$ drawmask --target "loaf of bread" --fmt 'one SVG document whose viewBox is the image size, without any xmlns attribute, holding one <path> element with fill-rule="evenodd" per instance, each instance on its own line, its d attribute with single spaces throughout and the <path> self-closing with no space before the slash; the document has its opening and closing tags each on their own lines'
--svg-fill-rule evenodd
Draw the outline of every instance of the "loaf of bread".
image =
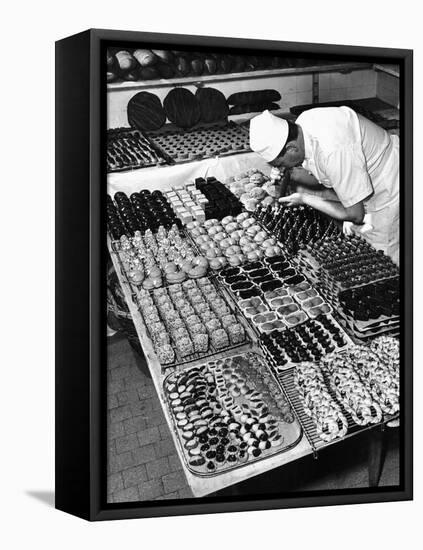
<svg viewBox="0 0 423 550">
<path fill-rule="evenodd" d="M 254 91 L 240 92 L 233 94 L 229 97 L 227 101 L 229 105 L 246 105 L 251 104 L 270 103 L 279 101 L 281 97 L 280 93 L 276 90 L 270 89 L 263 90 L 258 90 Z"/>
</svg>

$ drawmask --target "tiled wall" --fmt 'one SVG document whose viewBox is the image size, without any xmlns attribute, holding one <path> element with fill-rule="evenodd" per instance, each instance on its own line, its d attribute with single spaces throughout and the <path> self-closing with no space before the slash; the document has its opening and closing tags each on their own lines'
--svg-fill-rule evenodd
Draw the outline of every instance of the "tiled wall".
<svg viewBox="0 0 423 550">
<path fill-rule="evenodd" d="M 395 107 L 399 109 L 399 78 L 383 72 L 377 72 L 377 97 Z"/>
<path fill-rule="evenodd" d="M 323 73 L 319 75 L 319 102 L 336 101 L 346 99 L 359 99 L 373 97 L 376 95 L 376 73 L 372 69 L 366 70 L 353 71 L 347 74 L 337 73 Z"/>
<path fill-rule="evenodd" d="M 277 89 L 283 97 L 279 103 L 281 111 L 288 112 L 291 106 L 307 104 L 312 103 L 312 74 L 305 75 L 261 78 L 252 78 L 248 80 L 242 80 L 218 82 L 208 84 L 218 89 L 227 97 L 236 92 L 253 90 L 270 89 Z M 323 73 L 319 75 L 319 101 L 324 101 L 372 97 L 376 96 L 376 73 L 372 70 L 359 70 L 348 74 L 332 73 Z M 108 127 L 127 126 L 126 106 L 129 100 L 138 90 L 116 90 L 108 93 Z M 163 101 L 170 88 L 164 87 L 160 88 L 153 88 L 146 90 L 156 94 Z M 195 93 L 196 87 L 190 84 L 187 88 Z"/>
</svg>

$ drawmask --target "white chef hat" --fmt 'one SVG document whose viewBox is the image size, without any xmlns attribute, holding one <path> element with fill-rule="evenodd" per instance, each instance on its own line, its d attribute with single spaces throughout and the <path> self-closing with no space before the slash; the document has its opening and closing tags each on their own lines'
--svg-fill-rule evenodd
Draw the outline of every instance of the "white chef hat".
<svg viewBox="0 0 423 550">
<path fill-rule="evenodd" d="M 253 151 L 261 155 L 265 161 L 270 162 L 274 160 L 279 154 L 285 145 L 288 137 L 289 128 L 287 121 L 276 116 L 266 110 L 250 120 L 250 146 Z"/>
</svg>

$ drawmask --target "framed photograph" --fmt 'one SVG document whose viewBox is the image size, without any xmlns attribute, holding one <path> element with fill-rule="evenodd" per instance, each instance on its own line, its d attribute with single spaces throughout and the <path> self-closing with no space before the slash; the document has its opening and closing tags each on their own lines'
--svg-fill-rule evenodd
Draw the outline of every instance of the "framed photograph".
<svg viewBox="0 0 423 550">
<path fill-rule="evenodd" d="M 56 508 L 89 520 L 98 520 L 406 500 L 412 497 L 412 51 L 408 50 L 101 30 L 93 29 L 56 42 Z"/>
</svg>

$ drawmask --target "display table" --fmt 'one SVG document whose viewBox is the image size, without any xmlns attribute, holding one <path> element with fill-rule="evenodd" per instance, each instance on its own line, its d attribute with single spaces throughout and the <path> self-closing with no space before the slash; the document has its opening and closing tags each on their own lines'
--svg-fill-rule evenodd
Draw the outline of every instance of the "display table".
<svg viewBox="0 0 423 550">
<path fill-rule="evenodd" d="M 177 434 L 173 427 L 173 423 L 164 392 L 163 381 L 175 368 L 167 369 L 163 371 L 155 352 L 129 282 L 123 274 L 121 264 L 108 237 L 108 246 L 116 273 L 127 303 L 158 397 L 165 417 L 170 429 L 171 434 L 189 486 L 195 497 L 206 496 L 241 482 L 309 455 L 317 456 L 317 446 L 311 443 L 310 434 L 303 431 L 301 438 L 297 444 L 275 455 L 211 477 L 201 477 L 190 472 L 186 465 Z M 382 425 L 365 427 L 361 430 L 347 434 L 344 438 L 335 440 L 329 444 L 335 444 L 368 430 L 370 440 L 368 465 L 370 486 L 376 486 L 381 472 L 383 461 L 383 436 L 384 422 Z M 252 342 L 236 348 L 237 354 L 246 352 L 253 349 L 260 354 L 260 349 L 256 335 L 252 332 L 248 334 Z M 232 355 L 235 351 L 229 350 L 213 355 L 214 360 Z M 200 359 L 190 365 L 203 363 L 209 359 Z M 328 445 L 320 441 L 321 449 Z M 175 369 L 183 370 L 184 366 Z M 229 299 L 231 295 L 224 293 Z"/>
</svg>

